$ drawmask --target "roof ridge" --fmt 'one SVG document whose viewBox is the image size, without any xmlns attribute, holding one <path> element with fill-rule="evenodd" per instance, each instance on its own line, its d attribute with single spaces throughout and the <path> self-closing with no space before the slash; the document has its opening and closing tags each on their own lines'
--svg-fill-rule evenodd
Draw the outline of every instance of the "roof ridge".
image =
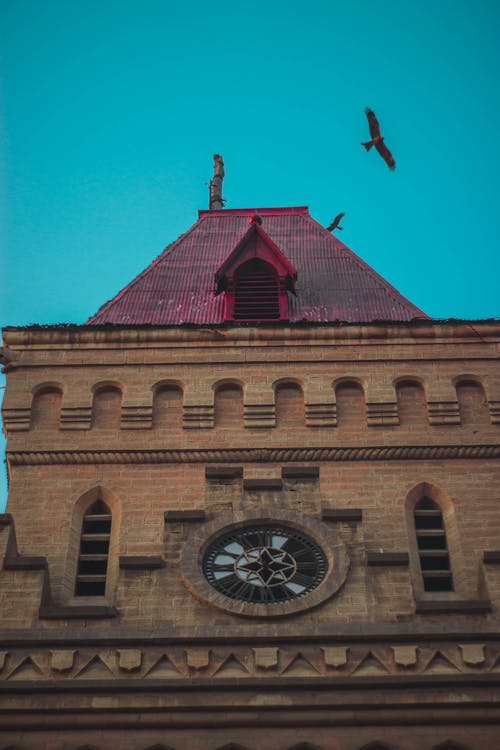
<svg viewBox="0 0 500 750">
<path fill-rule="evenodd" d="M 367 272 L 373 279 L 379 283 L 380 288 L 384 290 L 391 299 L 396 302 L 402 300 L 408 305 L 422 313 L 423 317 L 427 317 L 423 311 L 397 290 L 393 285 L 366 262 L 354 251 L 339 239 L 331 235 L 330 232 L 309 214 L 305 220 L 318 227 L 327 234 L 334 244 L 337 242 L 343 247 L 336 247 L 337 250 L 346 251 L 363 271 Z"/>
<path fill-rule="evenodd" d="M 205 217 L 199 217 L 195 222 L 188 230 L 177 237 L 173 242 L 168 244 L 150 264 L 124 287 L 114 296 L 101 305 L 99 309 L 85 322 L 85 325 L 91 324 L 94 319 L 104 312 L 112 308 L 115 304 L 119 302 L 123 295 L 127 292 L 155 267 L 161 260 L 171 254 L 177 246 L 181 244 L 188 235 L 203 221 Z"/>
</svg>

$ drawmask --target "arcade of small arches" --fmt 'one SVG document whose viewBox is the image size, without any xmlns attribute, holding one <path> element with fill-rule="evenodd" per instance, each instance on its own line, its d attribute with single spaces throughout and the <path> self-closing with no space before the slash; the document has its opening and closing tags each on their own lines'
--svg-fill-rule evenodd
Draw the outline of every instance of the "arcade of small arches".
<svg viewBox="0 0 500 750">
<path fill-rule="evenodd" d="M 426 393 L 426 384 L 419 379 L 406 377 L 393 383 L 394 400 L 381 403 L 367 401 L 365 384 L 356 379 L 341 378 L 330 385 L 332 400 L 324 403 L 312 403 L 304 398 L 308 390 L 307 383 L 292 379 L 284 379 L 275 383 L 268 402 L 264 399 L 259 405 L 248 405 L 245 400 L 245 383 L 228 380 L 215 382 L 212 387 L 213 399 L 211 404 L 195 407 L 186 402 L 186 385 L 176 381 L 162 382 L 152 387 L 152 399 L 149 404 L 132 407 L 123 405 L 126 388 L 124 384 L 106 382 L 95 384 L 92 390 L 92 402 L 88 409 L 87 426 L 92 429 L 113 429 L 128 428 L 178 429 L 199 426 L 202 418 L 203 427 L 228 428 L 236 429 L 244 427 L 256 426 L 254 419 L 261 419 L 261 427 L 294 427 L 329 426 L 361 429 L 367 426 L 412 428 L 418 425 L 447 424 L 451 426 L 486 425 L 498 423 L 497 402 L 488 401 L 486 384 L 480 379 L 468 377 L 455 379 L 456 404 L 450 401 L 438 403 L 439 410 L 444 407 L 445 417 L 436 416 L 435 402 L 429 402 Z M 56 429 L 65 427 L 65 419 L 61 420 L 61 412 L 65 411 L 65 388 L 59 383 L 40 383 L 33 391 L 29 422 L 31 429 Z M 193 422 L 193 408 L 199 421 Z"/>
</svg>

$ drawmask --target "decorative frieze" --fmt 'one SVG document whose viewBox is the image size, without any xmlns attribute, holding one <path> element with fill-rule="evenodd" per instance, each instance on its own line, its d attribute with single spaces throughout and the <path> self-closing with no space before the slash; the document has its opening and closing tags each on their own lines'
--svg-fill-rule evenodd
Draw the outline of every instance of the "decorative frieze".
<svg viewBox="0 0 500 750">
<path fill-rule="evenodd" d="M 409 445 L 343 447 L 285 448 L 255 448 L 172 450 L 113 450 L 37 451 L 7 451 L 7 459 L 12 466 L 72 464 L 111 464 L 238 463 L 273 462 L 277 463 L 300 462 L 371 461 L 469 459 L 500 458 L 500 444 L 494 445 L 426 445 L 413 446 Z"/>
<path fill-rule="evenodd" d="M 435 644 L 398 643 L 384 642 L 360 644 L 303 643 L 298 646 L 291 643 L 265 646 L 253 644 L 244 645 L 180 646 L 148 646 L 140 648 L 120 647 L 93 648 L 82 644 L 75 648 L 15 648 L 0 652 L 0 683 L 21 679 L 25 680 L 50 681 L 54 676 L 67 682 L 86 680 L 189 680 L 194 676 L 198 679 L 223 678 L 249 679 L 278 677 L 288 679 L 299 677 L 329 680 L 336 677 L 363 678 L 386 678 L 404 673 L 408 675 L 465 675 L 473 673 L 500 677 L 500 646 L 496 640 L 486 642 Z"/>
</svg>

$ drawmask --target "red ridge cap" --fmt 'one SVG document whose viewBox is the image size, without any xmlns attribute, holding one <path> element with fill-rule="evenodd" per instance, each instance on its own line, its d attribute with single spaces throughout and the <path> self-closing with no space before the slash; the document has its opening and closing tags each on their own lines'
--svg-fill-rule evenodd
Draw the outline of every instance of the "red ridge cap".
<svg viewBox="0 0 500 750">
<path fill-rule="evenodd" d="M 306 216 L 309 216 L 309 210 L 307 206 L 297 206 L 295 207 L 253 208 L 227 209 L 216 210 L 212 209 L 202 209 L 198 210 L 198 218 L 209 216 L 221 216 L 230 215 L 251 216 L 256 213 L 262 216 L 272 216 L 286 214 L 294 214 Z"/>
</svg>

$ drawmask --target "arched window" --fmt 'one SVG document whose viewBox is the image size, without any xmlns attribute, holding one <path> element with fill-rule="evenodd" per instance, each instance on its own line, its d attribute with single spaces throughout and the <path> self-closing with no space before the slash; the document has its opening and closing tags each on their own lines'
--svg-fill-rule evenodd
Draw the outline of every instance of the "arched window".
<svg viewBox="0 0 500 750">
<path fill-rule="evenodd" d="M 38 388 L 33 397 L 31 411 L 31 427 L 39 429 L 57 429 L 59 426 L 62 397 L 62 391 L 60 387 L 53 385 L 46 385 Z"/>
<path fill-rule="evenodd" d="M 154 392 L 153 403 L 153 427 L 159 429 L 174 429 L 182 427 L 182 414 L 183 394 L 181 386 L 173 384 L 164 384 L 156 387 Z"/>
<path fill-rule="evenodd" d="M 106 578 L 108 563 L 112 519 L 110 510 L 102 500 L 98 499 L 89 507 L 83 518 L 79 551 L 75 591 L 75 596 L 104 596 L 106 587 Z"/>
<path fill-rule="evenodd" d="M 223 383 L 216 387 L 214 401 L 214 422 L 216 427 L 243 427 L 243 392 L 241 386 L 235 383 Z"/>
<path fill-rule="evenodd" d="M 483 387 L 477 382 L 473 380 L 461 380 L 456 385 L 457 398 L 459 406 L 460 417 L 462 425 L 477 425 L 490 423 L 490 416 L 486 396 Z"/>
<path fill-rule="evenodd" d="M 400 381 L 396 385 L 396 390 L 399 418 L 399 422 L 402 427 L 410 427 L 419 424 L 427 424 L 428 420 L 428 413 L 426 397 L 424 389 L 420 382 L 409 379 Z"/>
<path fill-rule="evenodd" d="M 337 415 L 338 424 L 339 428 L 347 427 L 360 429 L 366 427 L 366 404 L 363 389 L 360 384 L 354 381 L 342 381 L 335 388 Z"/>
<path fill-rule="evenodd" d="M 425 591 L 434 592 L 453 591 L 453 582 L 446 536 L 442 512 L 438 504 L 428 497 L 423 497 L 414 507 L 414 523 L 421 570 Z"/>
<path fill-rule="evenodd" d="M 292 382 L 284 382 L 277 385 L 275 391 L 276 425 L 280 427 L 304 426 L 305 420 L 304 396 L 301 386 Z"/>
<path fill-rule="evenodd" d="M 119 429 L 121 422 L 121 412 L 122 392 L 117 386 L 109 385 L 105 385 L 95 389 L 92 410 L 92 427 L 100 429 Z"/>
<path fill-rule="evenodd" d="M 279 279 L 275 270 L 271 265 L 257 258 L 255 258 L 241 265 L 235 273 L 235 286 L 234 319 L 241 320 L 271 320 L 280 319 Z"/>
</svg>

